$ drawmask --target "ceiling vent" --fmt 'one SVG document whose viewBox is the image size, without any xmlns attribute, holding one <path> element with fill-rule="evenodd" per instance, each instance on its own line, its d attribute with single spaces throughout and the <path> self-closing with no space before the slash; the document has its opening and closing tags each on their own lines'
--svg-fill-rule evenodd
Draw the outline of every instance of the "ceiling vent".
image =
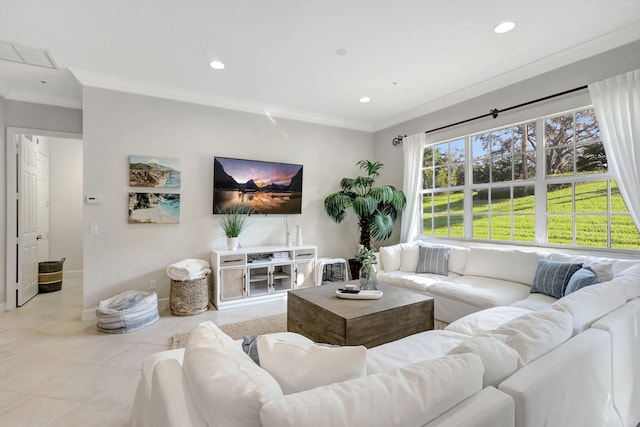
<svg viewBox="0 0 640 427">
<path fill-rule="evenodd" d="M 23 46 L 13 43 L 0 41 L 0 60 L 4 60 L 19 63 L 53 69 L 58 69 L 49 51 L 42 49 Z"/>
</svg>

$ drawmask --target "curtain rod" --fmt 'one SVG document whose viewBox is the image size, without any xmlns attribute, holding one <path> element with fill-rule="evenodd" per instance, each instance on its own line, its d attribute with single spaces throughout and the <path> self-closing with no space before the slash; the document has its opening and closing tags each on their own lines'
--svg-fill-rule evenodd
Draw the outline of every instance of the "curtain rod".
<svg viewBox="0 0 640 427">
<path fill-rule="evenodd" d="M 550 95 L 530 101 L 516 105 L 500 110 L 496 108 L 491 109 L 488 113 L 484 114 L 460 121 L 443 126 L 431 129 L 424 132 L 426 134 L 432 133 L 438 131 L 463 124 L 490 116 L 496 119 L 500 113 L 523 107 L 557 97 L 565 95 L 589 88 L 586 85 Z M 399 135 L 393 139 L 392 144 L 394 147 L 402 143 L 403 138 L 408 135 Z"/>
</svg>

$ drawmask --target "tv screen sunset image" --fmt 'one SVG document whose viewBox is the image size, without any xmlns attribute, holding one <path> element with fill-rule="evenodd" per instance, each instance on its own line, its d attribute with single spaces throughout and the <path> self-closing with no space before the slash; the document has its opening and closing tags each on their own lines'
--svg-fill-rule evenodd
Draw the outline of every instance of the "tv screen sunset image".
<svg viewBox="0 0 640 427">
<path fill-rule="evenodd" d="M 213 213 L 217 213 L 233 205 L 241 205 L 257 214 L 301 214 L 302 190 L 302 165 L 219 157 L 214 157 L 214 178 Z"/>
</svg>

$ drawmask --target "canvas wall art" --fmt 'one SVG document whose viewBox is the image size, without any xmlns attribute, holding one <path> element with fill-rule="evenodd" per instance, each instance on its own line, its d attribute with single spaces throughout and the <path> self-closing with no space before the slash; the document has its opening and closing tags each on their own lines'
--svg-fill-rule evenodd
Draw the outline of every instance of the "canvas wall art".
<svg viewBox="0 0 640 427">
<path fill-rule="evenodd" d="M 128 223 L 133 224 L 145 223 L 148 224 L 174 224 L 179 223 L 180 211 L 180 193 L 159 193 L 131 192 L 129 195 L 129 210 Z"/>
<path fill-rule="evenodd" d="M 131 187 L 171 188 L 180 188 L 181 182 L 180 159 L 148 156 L 129 156 L 129 182 Z"/>
</svg>

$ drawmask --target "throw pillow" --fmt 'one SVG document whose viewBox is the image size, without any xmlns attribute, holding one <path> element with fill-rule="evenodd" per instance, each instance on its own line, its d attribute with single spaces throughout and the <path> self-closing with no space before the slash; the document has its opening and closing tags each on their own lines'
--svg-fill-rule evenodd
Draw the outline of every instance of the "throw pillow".
<svg viewBox="0 0 640 427">
<path fill-rule="evenodd" d="M 570 279 L 573 274 L 582 268 L 582 264 L 565 263 L 541 259 L 538 263 L 531 290 L 531 293 L 542 293 L 559 299 L 562 297 Z"/>
<path fill-rule="evenodd" d="M 285 394 L 295 393 L 321 386 L 366 376 L 367 349 L 363 346 L 330 347 L 311 343 L 287 342 L 264 334 L 258 339 L 257 344 L 260 361 L 260 366 L 274 377 Z"/>
<path fill-rule="evenodd" d="M 282 391 L 276 380 L 266 371 L 255 364 L 241 349 L 239 345 L 209 320 L 197 326 L 192 332 L 184 351 L 183 370 L 189 385 L 193 401 L 208 425 L 221 425 L 235 427 L 256 426 L 260 425 L 259 412 L 262 406 L 268 401 L 282 396 Z"/>
<path fill-rule="evenodd" d="M 419 255 L 417 265 L 415 272 L 418 273 L 430 273 L 448 276 L 448 269 L 449 257 L 451 250 L 449 247 L 436 245 L 433 246 L 419 245 Z"/>
<path fill-rule="evenodd" d="M 571 276 L 566 288 L 564 295 L 568 295 L 584 287 L 599 283 L 601 282 L 597 274 L 589 267 L 583 267 Z"/>
</svg>

